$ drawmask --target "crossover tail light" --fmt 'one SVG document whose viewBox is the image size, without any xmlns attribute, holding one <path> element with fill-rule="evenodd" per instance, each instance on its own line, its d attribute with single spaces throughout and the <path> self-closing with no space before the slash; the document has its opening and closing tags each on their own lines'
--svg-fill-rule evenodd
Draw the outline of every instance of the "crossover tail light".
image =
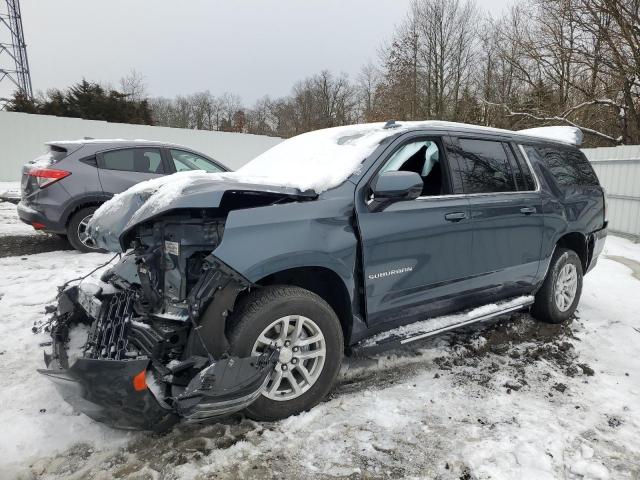
<svg viewBox="0 0 640 480">
<path fill-rule="evenodd" d="M 43 168 L 34 168 L 29 171 L 28 175 L 36 180 L 39 188 L 44 188 L 72 174 L 70 172 L 62 170 Z"/>
</svg>

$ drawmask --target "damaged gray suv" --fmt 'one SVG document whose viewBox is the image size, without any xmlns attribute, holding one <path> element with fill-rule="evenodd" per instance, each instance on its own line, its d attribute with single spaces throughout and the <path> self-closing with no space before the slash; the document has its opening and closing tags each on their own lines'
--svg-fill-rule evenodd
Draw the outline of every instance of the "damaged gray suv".
<svg viewBox="0 0 640 480">
<path fill-rule="evenodd" d="M 64 398 L 90 417 L 117 427 L 163 430 L 180 421 L 205 421 L 240 411 L 255 419 L 276 420 L 312 408 L 330 391 L 345 355 L 371 354 L 525 308 L 541 321 L 563 322 L 573 315 L 580 297 L 583 275 L 594 267 L 607 233 L 604 195 L 592 168 L 575 144 L 580 131 L 560 128 L 514 132 L 444 122 L 388 123 L 335 128 L 308 133 L 283 142 L 234 173 L 180 173 L 133 187 L 98 208 L 87 230 L 99 247 L 119 253 L 119 260 L 93 284 L 86 282 L 61 290 L 56 312 L 49 321 L 53 349 L 45 354 L 45 374 L 57 383 Z"/>
</svg>

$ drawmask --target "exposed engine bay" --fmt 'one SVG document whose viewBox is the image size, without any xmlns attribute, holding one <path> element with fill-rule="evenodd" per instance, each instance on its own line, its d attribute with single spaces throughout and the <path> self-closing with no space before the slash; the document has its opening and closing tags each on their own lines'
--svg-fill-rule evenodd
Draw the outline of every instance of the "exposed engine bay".
<svg viewBox="0 0 640 480">
<path fill-rule="evenodd" d="M 82 283 L 61 292 L 57 308 L 50 323 L 53 351 L 44 355 L 48 369 L 40 371 L 56 382 L 65 399 L 87 415 L 116 427 L 162 430 L 181 420 L 202 421 L 242 410 L 260 396 L 276 363 L 279 351 L 275 346 L 258 356 L 242 358 L 228 356 L 229 345 L 225 333 L 225 322 L 239 293 L 253 286 L 247 280 L 212 255 L 224 232 L 224 218 L 217 216 L 215 210 L 201 210 L 165 216 L 137 227 L 128 251 L 122 255 L 118 263 L 103 274 L 98 285 Z M 77 329 L 88 333 L 84 342 L 77 339 Z"/>
</svg>

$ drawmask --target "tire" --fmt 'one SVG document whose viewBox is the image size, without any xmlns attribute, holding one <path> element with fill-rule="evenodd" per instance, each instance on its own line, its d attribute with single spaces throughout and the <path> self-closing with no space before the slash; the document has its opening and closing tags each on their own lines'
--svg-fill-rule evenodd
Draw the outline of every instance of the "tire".
<svg viewBox="0 0 640 480">
<path fill-rule="evenodd" d="M 536 294 L 531 314 L 537 319 L 549 323 L 557 324 L 567 321 L 574 314 L 580 299 L 583 281 L 583 272 L 582 263 L 578 255 L 572 250 L 558 247 L 553 254 L 547 275 L 540 289 Z M 571 271 L 575 277 L 575 282 L 570 281 L 572 277 Z"/>
<path fill-rule="evenodd" d="M 105 251 L 96 247 L 91 247 L 88 241 L 83 242 L 81 238 L 81 233 L 82 225 L 99 207 L 93 206 L 83 208 L 75 212 L 71 217 L 68 223 L 67 230 L 67 238 L 70 244 L 77 250 L 84 253 L 95 252 L 102 252 Z"/>
<path fill-rule="evenodd" d="M 271 421 L 288 417 L 312 408 L 328 394 L 340 369 L 344 348 L 342 329 L 335 312 L 321 297 L 307 290 L 291 286 L 268 286 L 252 292 L 243 300 L 232 316 L 228 334 L 232 354 L 243 357 L 259 353 L 266 344 L 262 339 L 273 343 L 277 337 L 281 350 L 279 361 L 263 395 L 246 409 L 247 416 L 256 420 Z M 286 323 L 288 345 L 284 344 L 280 335 Z M 288 379 L 292 378 L 299 385 L 296 391 Z M 320 340 L 303 346 L 311 338 Z M 325 357 L 321 358 L 323 345 Z M 302 369 L 308 373 L 305 377 Z"/>
</svg>

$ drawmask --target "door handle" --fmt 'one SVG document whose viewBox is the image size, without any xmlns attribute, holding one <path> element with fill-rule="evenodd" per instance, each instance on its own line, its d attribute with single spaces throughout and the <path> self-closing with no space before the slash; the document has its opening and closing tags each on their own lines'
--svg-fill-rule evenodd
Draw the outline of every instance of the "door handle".
<svg viewBox="0 0 640 480">
<path fill-rule="evenodd" d="M 445 220 L 453 222 L 458 222 L 466 218 L 466 213 L 464 212 L 451 212 L 453 213 L 448 213 L 444 215 Z"/>
<path fill-rule="evenodd" d="M 524 207 L 520 209 L 520 212 L 525 215 L 529 215 L 537 212 L 536 208 L 534 207 Z"/>
</svg>

